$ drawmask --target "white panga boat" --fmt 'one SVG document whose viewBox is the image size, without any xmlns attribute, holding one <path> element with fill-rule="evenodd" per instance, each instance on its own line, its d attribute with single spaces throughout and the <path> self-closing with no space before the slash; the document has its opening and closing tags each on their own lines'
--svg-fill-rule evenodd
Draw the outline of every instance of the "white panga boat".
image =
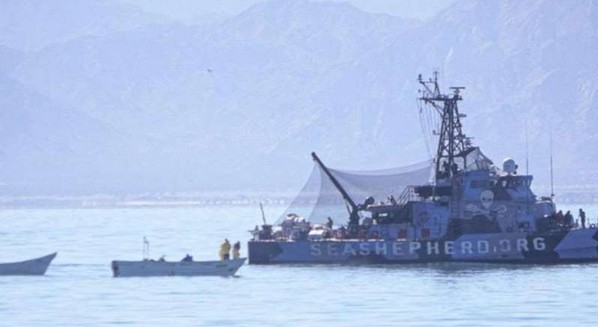
<svg viewBox="0 0 598 327">
<path fill-rule="evenodd" d="M 238 259 L 211 261 L 163 261 L 161 260 L 123 261 L 118 260 L 112 261 L 111 266 L 114 277 L 139 277 L 162 276 L 230 276 L 234 275 L 247 259 L 245 258 Z"/>
<path fill-rule="evenodd" d="M 57 253 L 53 253 L 39 258 L 19 262 L 7 263 L 0 263 L 0 275 L 44 275 L 53 259 L 56 257 Z"/>
</svg>

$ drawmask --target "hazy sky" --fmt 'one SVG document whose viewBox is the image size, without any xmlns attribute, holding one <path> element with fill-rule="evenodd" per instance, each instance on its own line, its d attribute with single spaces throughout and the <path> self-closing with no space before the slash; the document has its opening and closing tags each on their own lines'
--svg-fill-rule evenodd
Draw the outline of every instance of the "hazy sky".
<svg viewBox="0 0 598 327">
<path fill-rule="evenodd" d="M 191 21 L 212 15 L 221 16 L 227 16 L 237 14 L 257 3 L 265 1 L 266 0 L 172 0 L 168 1 L 158 0 L 121 0 L 121 1 L 134 4 L 148 11 L 158 13 L 186 21 Z M 431 17 L 439 11 L 451 4 L 455 0 L 311 0 L 319 1 L 349 2 L 364 11 L 378 13 L 384 13 L 397 16 L 424 19 Z"/>
</svg>

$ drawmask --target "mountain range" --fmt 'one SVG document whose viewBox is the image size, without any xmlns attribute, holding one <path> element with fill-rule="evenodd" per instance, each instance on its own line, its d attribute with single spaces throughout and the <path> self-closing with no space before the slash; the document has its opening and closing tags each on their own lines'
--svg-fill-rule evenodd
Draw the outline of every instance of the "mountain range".
<svg viewBox="0 0 598 327">
<path fill-rule="evenodd" d="M 527 158 L 539 184 L 548 184 L 550 152 L 553 152 L 556 183 L 565 187 L 598 184 L 592 163 L 598 158 L 594 145 L 598 138 L 597 124 L 598 8 L 596 1 L 459 1 L 426 22 L 364 12 L 346 3 L 313 2 L 302 0 L 274 0 L 260 3 L 237 15 L 208 24 L 185 24 L 147 13 L 134 6 L 107 0 L 80 3 L 74 8 L 72 2 L 32 0 L 0 2 L 0 109 L 0 195 L 186 192 L 217 190 L 240 192 L 269 189 L 298 189 L 311 170 L 310 151 L 315 151 L 332 167 L 351 169 L 374 169 L 404 165 L 428 159 L 435 146 L 434 141 L 424 142 L 421 125 L 432 113 L 417 107 L 418 74 L 428 77 L 437 69 L 443 86 L 465 86 L 461 111 L 467 114 L 463 128 L 499 166 L 505 157 L 513 157 L 522 169 Z"/>
</svg>

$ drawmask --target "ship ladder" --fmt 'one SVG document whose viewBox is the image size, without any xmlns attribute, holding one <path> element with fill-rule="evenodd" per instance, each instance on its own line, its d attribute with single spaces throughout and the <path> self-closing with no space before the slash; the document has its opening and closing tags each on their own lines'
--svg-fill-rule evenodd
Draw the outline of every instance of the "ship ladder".
<svg viewBox="0 0 598 327">
<path fill-rule="evenodd" d="M 459 217 L 460 212 L 459 207 L 459 201 L 451 201 L 450 204 L 450 217 L 454 219 L 460 218 Z"/>
</svg>

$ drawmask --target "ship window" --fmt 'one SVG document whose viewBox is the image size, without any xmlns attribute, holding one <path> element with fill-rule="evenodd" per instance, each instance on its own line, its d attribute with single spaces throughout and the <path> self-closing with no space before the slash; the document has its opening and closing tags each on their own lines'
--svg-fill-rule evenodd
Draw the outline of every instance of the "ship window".
<svg viewBox="0 0 598 327">
<path fill-rule="evenodd" d="M 487 189 L 488 187 L 488 182 L 484 180 L 472 180 L 470 183 L 470 188 L 477 189 Z"/>
</svg>

